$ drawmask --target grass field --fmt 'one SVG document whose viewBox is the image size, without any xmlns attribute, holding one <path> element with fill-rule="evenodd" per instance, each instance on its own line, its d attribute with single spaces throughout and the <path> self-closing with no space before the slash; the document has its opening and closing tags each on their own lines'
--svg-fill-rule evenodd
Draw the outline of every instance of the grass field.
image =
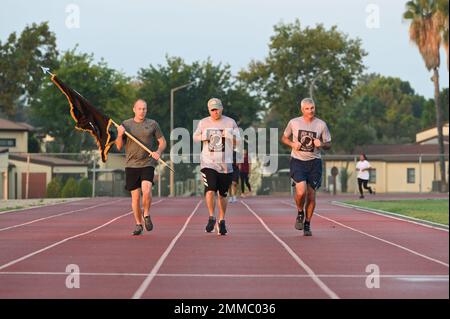
<svg viewBox="0 0 450 319">
<path fill-rule="evenodd" d="M 345 201 L 343 202 L 349 204 L 366 208 L 381 210 L 424 220 L 442 224 L 449 225 L 449 201 L 445 199 L 441 199 L 437 200 L 433 199 L 407 200 L 388 201 L 390 200 L 382 201 L 360 201 L 362 200 Z"/>
</svg>

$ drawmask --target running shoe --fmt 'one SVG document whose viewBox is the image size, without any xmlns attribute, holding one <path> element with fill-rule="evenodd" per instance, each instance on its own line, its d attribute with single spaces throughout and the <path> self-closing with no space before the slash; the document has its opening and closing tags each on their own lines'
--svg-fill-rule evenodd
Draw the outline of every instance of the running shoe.
<svg viewBox="0 0 450 319">
<path fill-rule="evenodd" d="M 304 236 L 312 236 L 311 227 L 310 228 L 310 223 L 304 223 Z"/>
<path fill-rule="evenodd" d="M 301 230 L 303 229 L 304 221 L 304 213 L 302 212 L 300 213 L 299 213 L 296 219 L 295 226 L 295 227 L 297 230 Z"/>
<path fill-rule="evenodd" d="M 216 224 L 216 218 L 210 216 L 205 230 L 209 233 L 213 231 Z"/>
<path fill-rule="evenodd" d="M 139 224 L 137 224 L 134 231 L 133 231 L 132 235 L 137 236 L 142 234 L 143 232 L 143 226 Z"/>
<path fill-rule="evenodd" d="M 145 227 L 147 231 L 149 231 L 153 230 L 153 224 L 151 220 L 150 216 L 144 216 Z"/>
<path fill-rule="evenodd" d="M 219 223 L 219 228 L 218 233 L 221 235 L 226 235 L 227 231 L 225 223 L 225 220 L 221 220 Z"/>
</svg>

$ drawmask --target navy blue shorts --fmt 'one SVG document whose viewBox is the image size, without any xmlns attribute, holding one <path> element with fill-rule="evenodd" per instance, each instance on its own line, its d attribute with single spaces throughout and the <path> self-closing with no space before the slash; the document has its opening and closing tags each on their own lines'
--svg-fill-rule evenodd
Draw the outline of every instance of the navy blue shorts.
<svg viewBox="0 0 450 319">
<path fill-rule="evenodd" d="M 291 177 L 295 183 L 298 183 L 304 181 L 309 185 L 316 191 L 321 185 L 322 175 L 322 159 L 315 159 L 307 161 L 304 161 L 293 158 L 291 158 L 290 163 L 290 173 Z"/>
</svg>

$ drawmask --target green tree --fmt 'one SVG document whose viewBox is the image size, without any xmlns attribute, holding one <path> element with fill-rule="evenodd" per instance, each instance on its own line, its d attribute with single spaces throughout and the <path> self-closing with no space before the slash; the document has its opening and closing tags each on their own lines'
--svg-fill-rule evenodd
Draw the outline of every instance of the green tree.
<svg viewBox="0 0 450 319">
<path fill-rule="evenodd" d="M 61 196 L 62 182 L 60 177 L 55 177 L 57 178 L 53 178 L 47 186 L 46 195 L 47 198 L 60 198 Z"/>
<path fill-rule="evenodd" d="M 359 146 L 373 143 L 376 139 L 376 132 L 365 120 L 363 115 L 359 111 L 359 106 L 364 102 L 362 98 L 361 100 L 354 100 L 347 106 L 348 110 L 347 116 L 342 116 L 329 128 L 332 133 L 333 131 L 332 139 L 340 142 L 333 145 L 334 152 L 349 154 L 353 154 L 355 149 Z"/>
<path fill-rule="evenodd" d="M 40 151 L 40 145 L 37 137 L 31 132 L 29 132 L 28 135 L 28 152 L 31 153 L 39 153 Z"/>
<path fill-rule="evenodd" d="M 76 53 L 74 49 L 63 54 L 59 62 L 59 68 L 52 71 L 66 84 L 76 90 L 92 103 L 95 107 L 118 122 L 131 116 L 133 102 L 136 97 L 136 88 L 131 82 L 130 78 L 108 67 L 103 60 L 95 64 L 93 55 Z M 75 129 L 75 123 L 70 114 L 70 107 L 66 98 L 47 76 L 46 80 L 38 94 L 36 99 L 31 105 L 32 123 L 41 128 L 42 133 L 47 133 L 55 138 L 55 142 L 58 146 L 60 152 L 78 152 L 83 149 L 96 149 L 94 140 L 89 134 Z"/>
<path fill-rule="evenodd" d="M 423 128 L 422 123 L 422 118 L 427 102 L 425 98 L 416 94 L 409 83 L 398 78 L 386 77 L 375 74 L 369 74 L 361 78 L 357 86 L 353 91 L 353 95 L 346 105 L 346 118 L 350 117 L 354 121 L 354 125 L 345 124 L 342 128 L 348 132 L 357 134 L 361 129 L 359 126 L 364 125 L 363 129 L 369 130 L 374 133 L 372 142 L 394 144 L 414 142 L 416 133 Z M 341 118 L 337 121 L 345 123 L 346 120 Z"/>
<path fill-rule="evenodd" d="M 424 101 L 423 110 L 421 116 L 421 125 L 420 130 L 428 129 L 436 126 L 436 119 L 435 110 L 434 99 L 429 99 Z M 441 90 L 439 99 L 441 104 L 441 109 L 443 110 L 442 119 L 443 123 L 449 123 L 449 90 L 450 89 L 446 88 Z"/>
<path fill-rule="evenodd" d="M 33 24 L 25 28 L 18 37 L 15 32 L 9 35 L 8 39 L 4 42 L 0 41 L 0 115 L 5 116 L 10 119 L 15 120 L 25 120 L 26 116 L 27 106 L 34 100 L 43 80 L 43 75 L 40 66 L 56 67 L 58 53 L 56 47 L 56 39 L 54 33 L 49 30 L 48 23 L 46 22 L 39 24 Z"/>
<path fill-rule="evenodd" d="M 440 156 L 441 191 L 447 190 L 446 182 L 444 150 L 442 114 L 439 100 L 440 94 L 439 83 L 440 49 L 442 38 L 442 27 L 438 11 L 438 2 L 435 0 L 413 0 L 406 3 L 406 10 L 403 16 L 406 20 L 410 21 L 409 34 L 411 41 L 416 44 L 425 63 L 426 69 L 433 72 L 432 78 L 434 85 L 434 92 L 436 116 L 436 125 L 438 132 L 438 140 Z"/>
<path fill-rule="evenodd" d="M 77 193 L 77 197 L 90 197 L 92 194 L 92 185 L 88 179 L 89 178 L 85 178 L 81 179 L 78 185 Z"/>
<path fill-rule="evenodd" d="M 76 197 L 78 193 L 78 184 L 76 180 L 72 177 L 68 178 L 64 186 L 61 191 L 61 197 L 63 198 L 67 198 Z"/>
<path fill-rule="evenodd" d="M 148 106 L 148 116 L 158 121 L 163 131 L 169 138 L 170 122 L 170 91 L 174 88 L 195 81 L 195 84 L 176 92 L 174 96 L 174 128 L 183 127 L 193 131 L 193 121 L 208 116 L 206 104 L 208 99 L 212 97 L 219 97 L 225 105 L 224 114 L 235 118 L 241 127 L 245 128 L 258 121 L 256 115 L 261 109 L 258 100 L 248 94 L 245 87 L 231 76 L 230 65 L 214 64 L 210 60 L 188 64 L 181 57 L 166 57 L 166 64 L 141 68 L 138 74 L 140 85 L 138 96 L 147 100 Z"/>
<path fill-rule="evenodd" d="M 440 93 L 440 98 L 439 98 L 442 104 L 441 108 L 443 111 L 443 121 L 448 123 L 449 121 L 449 108 L 450 110 L 449 103 L 449 88 L 444 88 Z"/>
<path fill-rule="evenodd" d="M 320 24 L 313 28 L 308 27 L 302 28 L 299 19 L 291 24 L 280 23 L 274 27 L 274 34 L 270 40 L 268 57 L 263 61 L 252 61 L 246 70 L 242 70 L 239 74 L 239 79 L 246 83 L 251 91 L 261 97 L 267 109 L 267 121 L 279 121 L 275 127 L 284 127 L 288 120 L 299 113 L 299 103 L 301 99 L 310 96 L 310 90 L 314 90 L 314 98 L 317 103 L 318 116 L 328 122 L 333 122 L 337 120 L 344 102 L 350 95 L 357 78 L 361 75 L 364 68 L 362 60 L 366 53 L 361 47 L 361 41 L 350 39 L 334 26 L 327 30 L 324 26 Z"/>
</svg>

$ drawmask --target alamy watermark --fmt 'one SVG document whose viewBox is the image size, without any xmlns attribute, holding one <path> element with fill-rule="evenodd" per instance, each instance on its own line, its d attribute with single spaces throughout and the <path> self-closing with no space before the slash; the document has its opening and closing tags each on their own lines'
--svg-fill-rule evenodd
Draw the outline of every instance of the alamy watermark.
<svg viewBox="0 0 450 319">
<path fill-rule="evenodd" d="M 366 277 L 365 285 L 366 284 L 367 289 L 380 288 L 380 269 L 378 265 L 374 264 L 369 264 L 368 266 L 367 264 L 365 271 L 370 274 Z"/>
<path fill-rule="evenodd" d="M 66 277 L 65 284 L 68 289 L 80 288 L 80 269 L 78 265 L 74 264 L 70 264 L 66 266 L 65 272 L 69 275 Z"/>
<path fill-rule="evenodd" d="M 192 163 L 197 164 L 201 162 L 201 154 L 207 153 L 210 159 L 218 162 L 231 164 L 233 161 L 233 151 L 236 152 L 235 163 L 244 163 L 244 147 L 248 152 L 248 158 L 250 163 L 257 161 L 263 165 L 265 173 L 272 174 L 278 170 L 278 149 L 279 141 L 278 128 L 256 128 L 250 127 L 244 130 L 242 128 L 236 129 L 209 129 L 212 131 L 206 134 L 208 149 L 202 149 L 202 142 L 196 142 L 192 143 L 193 138 L 190 131 L 182 127 L 174 129 L 170 135 L 170 139 L 175 142 L 173 146 L 170 150 L 170 158 L 174 164 L 185 163 Z M 193 124 L 193 128 L 197 127 L 199 121 L 195 120 Z M 237 142 L 233 148 L 233 138 Z"/>
<path fill-rule="evenodd" d="M 73 4 L 68 4 L 65 8 L 65 12 L 69 15 L 67 15 L 65 20 L 65 24 L 68 29 L 79 29 L 80 27 L 80 9 L 79 5 L 75 4 L 71 3 Z"/>
<path fill-rule="evenodd" d="M 380 27 L 380 9 L 379 5 L 371 3 L 373 4 L 367 4 L 365 12 L 369 14 L 368 15 L 366 19 L 366 27 L 370 29 L 379 29 Z"/>
</svg>

